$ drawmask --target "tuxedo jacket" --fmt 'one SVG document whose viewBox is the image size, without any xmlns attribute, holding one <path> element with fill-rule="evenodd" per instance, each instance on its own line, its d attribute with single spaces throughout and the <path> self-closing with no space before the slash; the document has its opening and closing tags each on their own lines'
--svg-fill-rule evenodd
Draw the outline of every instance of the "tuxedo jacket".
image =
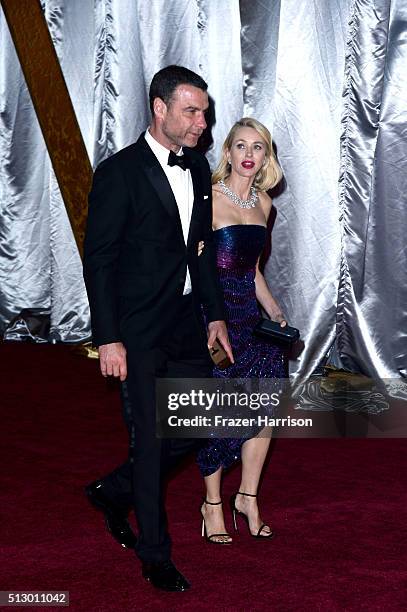
<svg viewBox="0 0 407 612">
<path fill-rule="evenodd" d="M 172 330 L 183 291 L 188 264 L 199 333 L 206 339 L 201 304 L 204 308 L 207 322 L 224 319 L 223 299 L 217 275 L 215 253 L 212 235 L 212 206 L 210 172 L 208 162 L 204 156 L 190 149 L 182 149 L 189 161 L 194 193 L 194 200 L 187 243 L 185 243 L 177 204 L 168 180 L 160 164 L 142 134 L 138 141 L 103 161 L 96 169 L 90 194 L 87 227 L 84 246 L 84 275 L 90 306 L 93 341 L 97 345 L 120 341 L 143 350 L 159 346 Z M 198 257 L 198 243 L 202 239 L 205 243 L 203 253 Z"/>
</svg>

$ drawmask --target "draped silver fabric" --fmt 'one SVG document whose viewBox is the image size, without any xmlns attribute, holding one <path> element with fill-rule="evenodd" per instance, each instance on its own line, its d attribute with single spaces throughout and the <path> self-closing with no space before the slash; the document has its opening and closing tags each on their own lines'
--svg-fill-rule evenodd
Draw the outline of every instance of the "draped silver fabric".
<svg viewBox="0 0 407 612">
<path fill-rule="evenodd" d="M 337 351 L 343 364 L 350 369 L 356 368 L 387 378 L 407 374 L 407 215 L 405 211 L 407 200 L 407 6 L 404 0 L 360 0 L 355 2 L 351 16 L 345 79 L 341 142 L 340 205 L 342 240 L 340 279 L 337 312 Z"/>
<path fill-rule="evenodd" d="M 3 329 L 24 308 L 51 310 L 51 261 L 50 238 L 50 163 L 39 126 L 36 120 L 7 25 L 2 15 L 0 23 L 0 234 L 0 285 L 1 321 Z"/>
<path fill-rule="evenodd" d="M 256 117 L 271 128 L 278 155 L 286 180 L 285 192 L 274 201 L 277 211 L 272 242 L 272 255 L 266 268 L 266 277 L 273 292 L 280 302 L 290 322 L 300 329 L 305 340 L 305 348 L 298 363 L 292 363 L 291 370 L 303 375 L 310 373 L 321 360 L 334 339 L 340 250 L 340 228 L 338 210 L 339 142 L 346 38 L 350 2 L 289 2 L 282 0 L 281 3 L 267 3 L 268 10 L 260 10 L 261 3 L 256 3 L 257 10 L 255 15 L 247 3 L 243 2 L 248 21 L 242 33 L 252 32 L 250 48 L 246 48 L 246 67 L 245 82 L 249 84 L 246 90 L 245 113 Z M 267 33 L 270 29 L 273 33 L 270 43 Z"/>
<path fill-rule="evenodd" d="M 183 64 L 200 73 L 209 82 L 209 92 L 215 104 L 216 120 L 212 134 L 214 142 L 207 158 L 215 166 L 224 137 L 235 120 L 244 115 L 255 116 L 271 129 L 285 177 L 285 190 L 274 202 L 277 212 L 271 257 L 265 273 L 290 322 L 301 329 L 306 348 L 291 370 L 299 376 L 311 373 L 331 348 L 331 359 L 350 369 L 381 376 L 406 376 L 406 216 L 403 209 L 406 190 L 407 130 L 407 8 L 404 0 L 250 0 L 55 0 L 41 0 L 92 164 L 96 166 L 102 159 L 134 141 L 149 122 L 148 85 L 156 70 L 171 63 Z M 0 12 L 0 237 L 0 325 L 3 331 L 22 309 L 42 309 L 51 313 L 50 339 L 72 342 L 89 338 L 89 315 L 79 259 L 58 188 L 6 24 Z"/>
</svg>

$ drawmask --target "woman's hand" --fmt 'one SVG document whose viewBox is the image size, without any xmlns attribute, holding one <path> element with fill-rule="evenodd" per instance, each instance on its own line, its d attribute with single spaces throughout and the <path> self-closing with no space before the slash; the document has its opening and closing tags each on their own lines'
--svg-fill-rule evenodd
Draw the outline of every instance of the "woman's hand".
<svg viewBox="0 0 407 612">
<path fill-rule="evenodd" d="M 204 248 L 204 241 L 199 241 L 198 246 L 198 255 L 199 257 L 202 253 Z"/>
<path fill-rule="evenodd" d="M 279 322 L 281 327 L 285 327 L 287 324 L 287 322 L 283 313 L 280 308 L 275 308 L 277 309 L 273 309 L 269 314 L 270 318 L 274 321 Z"/>
</svg>

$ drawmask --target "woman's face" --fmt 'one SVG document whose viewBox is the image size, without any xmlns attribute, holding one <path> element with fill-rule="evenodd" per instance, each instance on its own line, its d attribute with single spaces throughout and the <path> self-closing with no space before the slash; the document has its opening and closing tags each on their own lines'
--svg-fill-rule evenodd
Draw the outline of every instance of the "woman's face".
<svg viewBox="0 0 407 612">
<path fill-rule="evenodd" d="M 254 128 L 248 127 L 240 127 L 236 132 L 230 150 L 227 151 L 227 157 L 233 171 L 239 174 L 240 176 L 249 178 L 254 177 L 264 164 L 266 159 L 266 143 L 259 133 Z"/>
</svg>

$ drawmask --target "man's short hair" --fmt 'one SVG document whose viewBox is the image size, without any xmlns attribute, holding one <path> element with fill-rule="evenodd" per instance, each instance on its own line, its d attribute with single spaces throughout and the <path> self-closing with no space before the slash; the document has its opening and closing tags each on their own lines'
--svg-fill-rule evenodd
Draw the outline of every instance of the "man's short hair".
<svg viewBox="0 0 407 612">
<path fill-rule="evenodd" d="M 175 65 L 171 65 L 162 69 L 154 75 L 150 86 L 149 97 L 150 108 L 152 115 L 154 114 L 153 107 L 154 99 L 158 97 L 162 99 L 168 107 L 175 89 L 180 85 L 190 85 L 198 88 L 203 91 L 207 91 L 208 85 L 198 74 L 182 66 Z"/>
</svg>

